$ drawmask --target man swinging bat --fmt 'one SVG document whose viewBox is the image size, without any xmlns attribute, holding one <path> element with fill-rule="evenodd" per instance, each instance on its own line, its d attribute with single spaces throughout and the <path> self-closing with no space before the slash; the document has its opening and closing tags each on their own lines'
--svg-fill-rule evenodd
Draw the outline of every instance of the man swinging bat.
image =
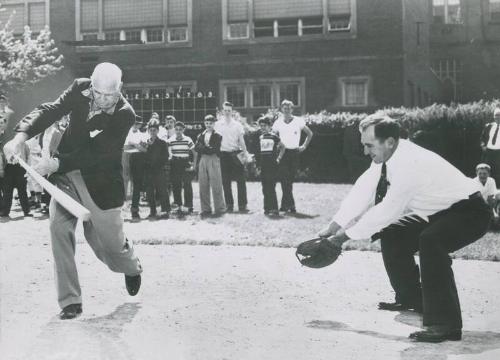
<svg viewBox="0 0 500 360">
<path fill-rule="evenodd" d="M 85 238 L 98 258 L 114 272 L 124 273 L 127 292 L 133 296 L 138 293 L 141 283 L 142 268 L 131 243 L 124 237 L 121 210 L 124 200 L 124 189 L 121 160 L 123 145 L 128 132 L 135 119 L 134 110 L 121 94 L 122 82 L 122 72 L 116 65 L 109 63 L 101 63 L 96 66 L 90 79 L 82 78 L 76 80 L 55 102 L 42 104 L 26 116 L 17 124 L 15 137 L 5 145 L 4 150 L 8 161 L 14 162 L 26 140 L 42 132 L 63 116 L 69 114 L 70 121 L 59 145 L 57 157 L 44 158 L 35 169 L 42 175 L 52 174 L 51 181 L 58 187 L 90 211 L 90 219 L 83 223 Z M 50 228 L 58 301 L 61 308 L 60 319 L 73 319 L 82 313 L 82 300 L 75 259 L 75 230 L 78 219 L 53 199 L 50 205 Z"/>
</svg>

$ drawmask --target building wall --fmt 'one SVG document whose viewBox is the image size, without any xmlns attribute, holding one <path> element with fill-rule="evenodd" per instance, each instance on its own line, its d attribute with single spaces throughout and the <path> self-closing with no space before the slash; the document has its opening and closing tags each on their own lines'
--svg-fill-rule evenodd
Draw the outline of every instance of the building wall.
<svg viewBox="0 0 500 360">
<path fill-rule="evenodd" d="M 422 79 L 429 53 L 422 50 L 428 44 L 426 38 L 428 33 L 424 32 L 421 40 L 423 44 L 414 57 L 415 44 L 410 41 L 408 14 L 413 12 L 407 5 L 415 0 L 354 0 L 356 12 L 354 31 L 337 36 L 311 36 L 231 41 L 223 38 L 223 0 L 192 0 L 192 38 L 187 46 L 169 47 L 160 45 L 78 46 L 75 30 L 75 1 L 50 0 L 51 21 L 53 35 L 66 60 L 66 71 L 53 82 L 49 92 L 44 92 L 41 97 L 47 96 L 47 101 L 68 85 L 68 79 L 77 76 L 88 76 L 96 64 L 103 61 L 112 61 L 124 69 L 124 82 L 128 84 L 194 82 L 198 91 L 214 91 L 219 104 L 223 99 L 223 88 L 225 81 L 240 80 L 244 82 L 271 79 L 293 79 L 305 85 L 301 92 L 302 101 L 296 112 L 337 111 L 368 111 L 387 106 L 400 106 L 408 103 L 406 83 L 410 79 Z M 346 79 L 366 81 L 368 85 L 368 103 L 364 106 L 343 106 L 342 82 Z M 265 111 L 263 107 L 244 111 L 255 114 Z M 22 102 L 24 108 L 29 108 L 28 99 L 33 97 L 25 96 Z M 403 25 L 403 13 L 406 17 Z M 404 12 L 403 1 L 406 7 Z"/>
<path fill-rule="evenodd" d="M 462 0 L 460 4 L 461 8 L 461 16 L 459 21 L 452 23 L 435 22 L 431 28 L 431 56 L 434 69 L 442 76 L 449 88 L 446 95 L 448 101 L 466 102 L 484 99 L 491 99 L 500 98 L 500 25 L 499 18 L 495 19 L 491 14 L 489 0 L 472 1 Z"/>
</svg>

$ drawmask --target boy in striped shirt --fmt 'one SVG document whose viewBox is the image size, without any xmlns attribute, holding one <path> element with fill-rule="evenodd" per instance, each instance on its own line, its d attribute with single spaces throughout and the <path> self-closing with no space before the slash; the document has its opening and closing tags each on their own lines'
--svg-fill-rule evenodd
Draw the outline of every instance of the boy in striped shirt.
<svg viewBox="0 0 500 360">
<path fill-rule="evenodd" d="M 188 208 L 189 213 L 193 213 L 193 203 L 192 176 L 194 169 L 192 160 L 195 160 L 194 144 L 191 138 L 185 135 L 184 134 L 185 125 L 181 122 L 176 122 L 175 127 L 175 135 L 168 139 L 169 151 L 171 162 L 171 178 L 174 196 L 174 202 L 178 205 L 180 212 L 182 209 L 182 205 Z M 182 200 L 182 190 L 184 190 L 184 203 Z"/>
<path fill-rule="evenodd" d="M 275 188 L 278 176 L 278 165 L 283 156 L 285 151 L 285 147 L 278 136 L 271 132 L 271 119 L 265 115 L 257 120 L 261 130 L 261 133 L 259 139 L 257 157 L 256 155 L 257 165 L 261 170 L 261 174 L 260 174 L 264 199 L 264 213 L 267 215 L 275 216 L 279 215 L 277 198 Z"/>
</svg>

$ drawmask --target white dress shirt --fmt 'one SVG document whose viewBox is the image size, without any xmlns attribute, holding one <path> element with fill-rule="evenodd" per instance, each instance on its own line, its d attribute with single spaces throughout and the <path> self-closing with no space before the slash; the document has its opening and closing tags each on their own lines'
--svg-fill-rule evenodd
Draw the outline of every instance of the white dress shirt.
<svg viewBox="0 0 500 360">
<path fill-rule="evenodd" d="M 136 146 L 141 144 L 141 142 L 147 143 L 149 136 L 147 133 L 144 133 L 139 130 L 132 128 L 131 128 L 126 138 L 124 145 L 124 152 L 131 153 L 137 153 L 141 152 Z"/>
<path fill-rule="evenodd" d="M 483 185 L 479 179 L 478 177 L 477 177 L 473 179 L 477 182 L 479 190 L 484 199 L 486 200 L 491 196 L 495 196 L 498 191 L 497 191 L 495 179 L 491 177 L 488 177 L 486 183 Z"/>
<path fill-rule="evenodd" d="M 352 227 L 347 228 L 346 233 L 351 239 L 366 239 L 399 219 L 402 215 L 415 214 L 427 221 L 429 216 L 448 208 L 453 204 L 468 197 L 479 190 L 473 179 L 467 177 L 451 164 L 437 154 L 406 140 L 400 140 L 396 150 L 386 163 L 387 169 L 387 179 L 389 184 L 386 196 L 379 204 L 375 205 L 375 193 L 380 178 L 382 164 L 377 164 L 373 162 L 368 170 L 360 176 L 347 196 L 343 201 L 333 220 L 345 229 L 356 217 L 362 216 Z"/>
<path fill-rule="evenodd" d="M 244 135 L 245 132 L 243 126 L 237 121 L 233 119 L 229 122 L 225 119 L 221 119 L 216 122 L 214 126 L 214 130 L 222 136 L 221 147 L 221 151 L 226 152 L 232 152 L 241 150 L 240 138 Z"/>
</svg>

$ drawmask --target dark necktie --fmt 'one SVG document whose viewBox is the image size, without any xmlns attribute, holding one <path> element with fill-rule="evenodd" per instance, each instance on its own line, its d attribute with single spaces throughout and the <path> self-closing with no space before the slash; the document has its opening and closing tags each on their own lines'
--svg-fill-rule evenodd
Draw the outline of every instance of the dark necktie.
<svg viewBox="0 0 500 360">
<path fill-rule="evenodd" d="M 495 145 L 496 144 L 497 136 L 498 138 L 499 126 L 500 128 L 499 124 L 496 124 L 496 129 L 494 133 L 494 135 L 492 141 L 492 145 Z"/>
<path fill-rule="evenodd" d="M 387 180 L 387 172 L 386 163 L 384 162 L 382 166 L 380 179 L 379 180 L 376 190 L 375 201 L 375 205 L 376 205 L 382 201 L 385 196 L 386 195 L 389 183 Z"/>
</svg>

